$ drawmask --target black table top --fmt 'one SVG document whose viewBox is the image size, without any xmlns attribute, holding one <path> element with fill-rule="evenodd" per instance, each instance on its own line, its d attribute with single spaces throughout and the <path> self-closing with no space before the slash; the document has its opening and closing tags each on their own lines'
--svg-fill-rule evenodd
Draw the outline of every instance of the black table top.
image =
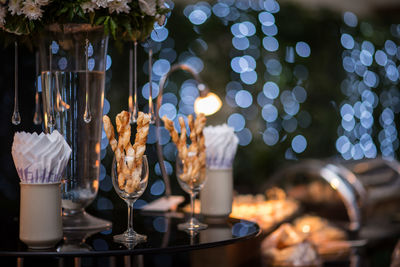
<svg viewBox="0 0 400 267">
<path fill-rule="evenodd" d="M 150 214 L 135 212 L 134 223 L 134 230 L 140 234 L 147 235 L 147 242 L 138 244 L 132 248 L 127 245 L 113 242 L 113 236 L 121 233 L 126 230 L 126 221 L 121 218 L 121 220 L 112 219 L 113 223 L 113 228 L 99 232 L 80 232 L 64 233 L 64 239 L 52 249 L 46 250 L 31 250 L 18 239 L 18 217 L 8 217 L 3 220 L 0 233 L 3 237 L 0 240 L 0 256 L 12 256 L 16 257 L 37 256 L 41 257 L 46 256 L 70 256 L 74 257 L 85 256 L 102 256 L 125 255 L 152 254 L 161 253 L 178 252 L 220 246 L 230 244 L 257 236 L 261 231 L 257 224 L 244 220 L 230 218 L 226 218 L 218 221 L 210 221 L 203 218 L 202 221 L 208 223 L 208 228 L 192 236 L 186 232 L 177 229 L 177 224 L 185 221 L 184 214 L 180 213 L 166 214 L 162 213 L 156 214 Z"/>
</svg>

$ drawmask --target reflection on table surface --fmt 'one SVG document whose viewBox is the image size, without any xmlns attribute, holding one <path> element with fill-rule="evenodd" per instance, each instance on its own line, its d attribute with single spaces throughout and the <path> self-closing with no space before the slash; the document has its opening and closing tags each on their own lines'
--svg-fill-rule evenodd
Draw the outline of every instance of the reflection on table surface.
<svg viewBox="0 0 400 267">
<path fill-rule="evenodd" d="M 186 219 L 184 213 L 161 213 L 149 214 L 136 212 L 134 219 L 134 229 L 139 233 L 147 235 L 147 242 L 139 244 L 127 244 L 115 243 L 113 240 L 113 235 L 122 233 L 126 227 L 124 218 L 113 218 L 113 227 L 99 232 L 94 231 L 76 232 L 65 232 L 63 240 L 54 248 L 49 250 L 34 251 L 27 248 L 18 238 L 18 219 L 11 217 L 6 218 L 3 222 L 3 236 L 8 237 L 0 239 L 0 255 L 9 256 L 52 256 L 94 256 L 96 255 L 105 256 L 135 254 L 142 254 L 172 252 L 184 251 L 212 247 L 234 243 L 241 240 L 249 239 L 260 233 L 260 227 L 255 223 L 244 220 L 228 218 L 208 220 L 204 218 L 202 219 L 209 225 L 208 229 L 198 232 L 185 232 L 177 229 L 177 225 Z"/>
</svg>

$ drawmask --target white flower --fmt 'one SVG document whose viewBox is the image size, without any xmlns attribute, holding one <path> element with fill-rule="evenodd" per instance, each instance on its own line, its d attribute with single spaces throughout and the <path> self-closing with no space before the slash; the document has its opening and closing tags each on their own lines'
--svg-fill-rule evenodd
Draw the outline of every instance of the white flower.
<svg viewBox="0 0 400 267">
<path fill-rule="evenodd" d="M 0 26 L 4 26 L 5 22 L 6 22 L 5 19 L 6 13 L 6 9 L 4 7 L 0 6 Z"/>
<path fill-rule="evenodd" d="M 42 16 L 43 11 L 41 10 L 40 6 L 36 4 L 33 0 L 26 0 L 28 1 L 24 1 L 23 6 L 21 10 L 23 14 L 25 14 L 28 19 L 31 20 L 36 20 L 41 18 Z"/>
<path fill-rule="evenodd" d="M 10 0 L 8 6 L 8 10 L 10 11 L 11 15 L 21 15 L 22 11 L 21 13 L 22 4 L 22 0 Z"/>
<path fill-rule="evenodd" d="M 94 3 L 100 8 L 107 8 L 109 3 L 113 1 L 111 0 L 92 0 L 92 3 Z"/>
<path fill-rule="evenodd" d="M 139 0 L 139 6 L 141 10 L 142 11 L 146 14 L 150 16 L 155 16 L 156 12 L 156 0 Z"/>
<path fill-rule="evenodd" d="M 130 8 L 128 5 L 128 3 L 131 1 L 129 0 L 115 0 L 111 2 L 110 2 L 108 7 L 110 13 L 116 12 L 117 14 L 122 13 L 129 13 L 130 9 Z"/>
<path fill-rule="evenodd" d="M 95 12 L 93 11 L 99 8 L 98 7 L 95 3 L 88 1 L 89 2 L 85 2 L 81 4 L 81 7 L 85 13 L 91 12 Z"/>
</svg>

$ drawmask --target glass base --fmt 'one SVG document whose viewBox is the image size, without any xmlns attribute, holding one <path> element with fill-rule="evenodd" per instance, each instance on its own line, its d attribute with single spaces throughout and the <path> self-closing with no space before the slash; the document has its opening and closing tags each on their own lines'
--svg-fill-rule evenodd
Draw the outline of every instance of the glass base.
<svg viewBox="0 0 400 267">
<path fill-rule="evenodd" d="M 94 249 L 86 243 L 86 239 L 94 234 L 99 232 L 103 230 L 104 229 L 100 229 L 98 230 L 71 230 L 73 231 L 64 230 L 63 238 L 63 242 L 57 247 L 57 252 L 63 252 L 84 251 L 90 251 Z"/>
<path fill-rule="evenodd" d="M 140 243 L 146 242 L 147 240 L 147 236 L 136 233 L 133 229 L 128 229 L 128 230 L 121 234 L 113 236 L 113 237 L 114 242 L 122 243 L 127 246 L 132 246 L 132 247 Z"/>
<path fill-rule="evenodd" d="M 195 218 L 192 218 L 188 221 L 184 223 L 178 224 L 178 229 L 184 231 L 198 231 L 202 230 L 207 229 L 208 225 L 200 222 Z"/>
<path fill-rule="evenodd" d="M 111 228 L 112 224 L 112 223 L 106 220 L 92 216 L 84 211 L 80 211 L 80 212 L 71 213 L 65 212 L 63 214 L 63 230 L 66 231 L 90 230 L 102 230 L 104 229 Z"/>
</svg>

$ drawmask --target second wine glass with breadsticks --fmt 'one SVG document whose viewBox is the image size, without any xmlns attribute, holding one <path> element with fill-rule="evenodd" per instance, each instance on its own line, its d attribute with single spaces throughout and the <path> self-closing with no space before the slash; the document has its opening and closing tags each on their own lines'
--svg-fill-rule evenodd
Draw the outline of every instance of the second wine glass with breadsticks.
<svg viewBox="0 0 400 267">
<path fill-rule="evenodd" d="M 167 118 L 163 117 L 165 128 L 169 131 L 173 141 L 177 145 L 178 155 L 176 161 L 176 174 L 179 184 L 184 191 L 190 195 L 191 214 L 189 220 L 186 222 L 178 225 L 178 229 L 192 232 L 202 230 L 207 228 L 207 225 L 200 222 L 194 217 L 194 200 L 203 187 L 206 179 L 206 160 L 205 141 L 203 132 L 206 122 L 205 114 L 198 114 L 195 120 L 192 115 L 188 115 L 188 127 L 190 131 L 190 146 L 187 145 L 187 130 L 184 118 L 179 116 L 180 132 L 180 136 L 174 126 L 173 122 Z"/>
<path fill-rule="evenodd" d="M 206 229 L 207 225 L 201 222 L 195 218 L 194 213 L 194 202 L 196 197 L 203 187 L 205 181 L 205 177 L 201 177 L 200 172 L 195 165 L 196 165 L 197 158 L 194 154 L 190 156 L 188 156 L 183 160 L 178 156 L 176 160 L 176 174 L 178 182 L 181 187 L 184 191 L 190 195 L 190 208 L 191 210 L 189 220 L 185 222 L 177 225 L 179 230 L 193 231 L 197 231 Z"/>
</svg>

